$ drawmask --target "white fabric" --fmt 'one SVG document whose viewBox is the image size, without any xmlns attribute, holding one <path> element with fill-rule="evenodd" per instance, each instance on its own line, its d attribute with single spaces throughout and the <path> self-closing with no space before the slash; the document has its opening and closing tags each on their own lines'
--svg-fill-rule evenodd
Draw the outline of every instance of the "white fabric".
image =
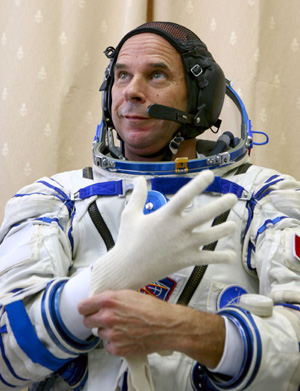
<svg viewBox="0 0 300 391">
<path fill-rule="evenodd" d="M 242 360 L 244 353 L 243 341 L 239 332 L 235 324 L 226 317 L 223 317 L 225 322 L 226 333 L 224 350 L 222 357 L 217 367 L 209 370 L 212 372 L 219 373 L 228 375 L 233 377 L 237 375 L 241 367 Z"/>
<path fill-rule="evenodd" d="M 220 252 L 200 251 L 201 247 L 233 233 L 236 225 L 230 221 L 204 230 L 197 230 L 198 227 L 227 210 L 233 207 L 236 202 L 236 197 L 231 194 L 226 195 L 216 201 L 201 207 L 192 214 L 184 214 L 183 211 L 195 197 L 205 190 L 214 179 L 212 171 L 204 171 L 186 185 L 163 207 L 153 213 L 144 215 L 143 210 L 147 195 L 147 188 L 145 179 L 141 177 L 135 180 L 135 187 L 129 202 L 122 215 L 120 229 L 116 244 L 107 254 L 94 263 L 90 292 L 91 296 L 109 289 L 114 281 L 115 289 L 136 289 L 188 266 L 224 262 L 233 260 L 235 256 L 234 252 L 228 251 Z"/>
<path fill-rule="evenodd" d="M 30 238 L 32 237 L 33 225 L 27 225 L 22 229 L 16 228 L 13 234 L 7 236 L 0 247 L 0 257 L 1 261 L 0 268 L 0 273 L 5 272 L 19 264 L 30 260 L 31 253 L 30 248 Z M 13 245 L 17 242 L 18 246 L 17 248 Z"/>
<path fill-rule="evenodd" d="M 220 225 L 195 234 L 195 228 L 234 206 L 236 202 L 236 197 L 232 195 L 227 195 L 210 204 L 201 207 L 194 215 L 182 213 L 194 198 L 209 186 L 215 177 L 211 171 L 204 171 L 179 191 L 169 203 L 152 214 L 144 215 L 143 210 L 146 201 L 147 191 L 147 185 L 145 179 L 141 177 L 135 180 L 135 186 L 128 204 L 123 212 L 118 239 L 114 247 L 107 254 L 94 264 L 90 289 L 90 296 L 100 293 L 112 286 L 113 282 L 117 281 L 115 289 L 137 289 L 185 267 L 197 264 L 199 265 L 215 262 L 232 260 L 236 254 L 228 252 L 221 253 L 208 251 L 199 252 L 201 246 L 208 244 L 233 233 L 235 225 L 229 222 Z M 126 358 L 128 365 L 128 391 L 155 391 L 146 355 L 136 358 Z M 163 236 L 167 233 L 167 239 Z M 142 247 L 143 251 L 139 251 Z"/>
<path fill-rule="evenodd" d="M 84 340 L 88 338 L 92 334 L 90 329 L 83 325 L 83 316 L 79 314 L 78 309 L 78 305 L 80 301 L 87 297 L 89 293 L 91 276 L 92 273 L 91 268 L 87 268 L 82 271 L 80 271 L 72 278 L 68 281 L 62 290 L 59 300 L 59 309 L 62 320 L 65 325 L 70 332 L 79 339 Z"/>
<path fill-rule="evenodd" d="M 152 378 L 151 371 L 149 365 L 147 356 L 139 356 L 137 357 L 131 357 L 126 359 L 128 366 L 128 375 L 127 379 L 128 383 L 128 391 L 155 391 Z"/>
<path fill-rule="evenodd" d="M 273 203 L 272 192 L 257 202 L 252 218 L 248 222 L 249 214 L 245 200 L 239 200 L 227 220 L 237 223 L 237 232 L 224 239 L 218 241 L 217 250 L 234 250 L 239 256 L 230 263 L 210 264 L 189 305 L 201 311 L 218 312 L 219 297 L 226 288 L 237 284 L 250 293 L 277 294 L 284 299 L 283 291 L 296 303 L 300 303 L 300 264 L 292 254 L 291 237 L 296 233 L 300 236 L 300 223 L 295 217 L 300 204 L 299 197 L 293 198 L 293 204 L 280 205 L 277 200 L 284 199 L 287 191 L 299 193 L 300 184 L 287 176 L 279 176 L 285 184 Z M 87 268 L 108 251 L 87 212 L 88 205 L 96 198 L 75 201 L 76 212 L 71 222 L 69 212 L 62 202 L 40 183 L 36 183 L 22 190 L 22 194 L 35 194 L 27 197 L 13 198 L 7 206 L 5 219 L 0 232 L 0 243 L 8 232 L 13 236 L 12 226 L 23 223 L 23 228 L 37 217 L 59 218 L 61 228 L 45 224 L 32 231 L 30 263 L 21 263 L 0 277 L 0 304 L 23 298 L 39 339 L 47 342 L 48 349 L 57 357 L 63 357 L 67 354 L 55 343 L 38 323 L 41 306 L 36 293 L 44 288 L 47 281 L 75 276 L 78 269 Z M 249 382 L 247 391 L 275 389 L 294 391 L 298 390 L 296 374 L 300 372 L 299 361 L 298 336 L 300 332 L 299 322 L 290 322 L 289 318 L 278 314 L 275 306 L 272 318 L 252 318 L 263 345 L 261 361 L 257 374 L 253 376 L 252 367 L 245 375 L 244 384 Z M 194 361 L 175 351 L 174 354 L 166 357 L 155 354 L 148 356 L 155 391 L 188 391 L 192 389 L 190 375 Z M 31 362 L 16 342 L 9 326 L 4 307 L 2 307 L 1 327 L 7 327 L 7 333 L 2 333 L 3 351 L 12 352 L 8 358 L 13 370 L 22 378 L 41 379 L 41 366 Z M 89 379 L 85 390 L 94 391 L 101 389 L 112 391 L 121 365 L 120 358 L 109 355 L 111 365 L 106 366 L 92 360 L 102 355 L 105 363 L 105 350 L 98 348 L 89 355 Z M 277 172 L 252 166 L 245 175 L 226 174 L 225 178 L 244 187 L 249 194 L 259 192 Z M 127 199 L 120 197 L 102 197 L 97 199 L 97 203 L 113 237 L 117 241 L 121 215 Z M 79 189 L 95 182 L 83 179 L 81 171 L 58 174 L 54 177 L 56 186 L 71 196 Z M 218 196 L 204 193 L 196 198 L 194 204 L 184 212 L 193 214 L 195 210 Z M 193 268 L 186 268 L 168 276 L 171 281 L 187 281 Z M 1 376 L 12 383 L 27 387 L 28 383 L 14 380 L 5 364 L 1 361 Z M 169 302 L 177 302 L 185 283 L 175 285 L 168 298 Z M 18 296 L 10 297 L 9 292 L 25 287 L 29 288 Z M 294 219 L 286 218 L 276 223 L 269 223 L 264 231 L 265 223 L 291 214 Z M 68 237 L 71 228 L 75 248 L 72 251 Z M 95 181 L 106 181 L 107 177 L 101 176 L 100 169 Z M 15 252 L 18 250 L 19 241 L 14 241 Z M 114 173 L 115 178 L 123 179 L 121 175 Z M 276 192 L 279 187 L 279 183 L 272 187 Z M 110 288 L 115 289 L 116 277 Z M 1 383 L 3 391 L 9 390 Z M 242 390 L 236 386 L 235 391 Z"/>
</svg>

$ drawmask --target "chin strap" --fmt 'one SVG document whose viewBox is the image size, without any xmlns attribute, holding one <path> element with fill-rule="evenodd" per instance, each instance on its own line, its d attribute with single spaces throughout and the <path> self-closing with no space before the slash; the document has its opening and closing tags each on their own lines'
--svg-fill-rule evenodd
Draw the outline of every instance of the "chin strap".
<svg viewBox="0 0 300 391">
<path fill-rule="evenodd" d="M 173 137 L 169 144 L 169 149 L 173 155 L 177 153 L 179 149 L 180 145 L 184 140 L 180 132 Z"/>
<path fill-rule="evenodd" d="M 173 137 L 169 143 L 169 144 L 164 147 L 164 155 L 163 153 L 162 161 L 170 161 L 172 160 L 172 156 L 177 154 L 180 146 L 183 141 L 185 140 L 183 136 L 182 136 L 180 132 L 177 132 Z"/>
</svg>

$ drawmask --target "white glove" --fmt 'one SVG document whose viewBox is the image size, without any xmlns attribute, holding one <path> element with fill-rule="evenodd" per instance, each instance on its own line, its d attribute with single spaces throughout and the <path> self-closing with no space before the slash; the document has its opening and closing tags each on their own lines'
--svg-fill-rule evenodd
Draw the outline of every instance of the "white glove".
<svg viewBox="0 0 300 391">
<path fill-rule="evenodd" d="M 114 290 L 127 289 L 136 290 L 141 287 L 165 277 L 188 266 L 231 261 L 235 255 L 232 251 L 201 251 L 202 246 L 213 242 L 234 232 L 236 226 L 234 222 L 228 222 L 203 230 L 195 230 L 202 224 L 211 220 L 225 211 L 231 209 L 237 201 L 236 197 L 232 194 L 225 195 L 210 203 L 195 210 L 191 213 L 183 213 L 184 209 L 202 192 L 212 183 L 214 176 L 211 171 L 204 171 L 180 189 L 172 199 L 164 206 L 152 213 L 144 215 L 143 210 L 147 195 L 147 187 L 146 180 L 142 177 L 137 178 L 134 183 L 134 189 L 127 205 L 122 214 L 119 234 L 114 247 L 105 255 L 94 263 L 90 291 L 90 296 L 100 293 L 113 287 Z"/>
</svg>

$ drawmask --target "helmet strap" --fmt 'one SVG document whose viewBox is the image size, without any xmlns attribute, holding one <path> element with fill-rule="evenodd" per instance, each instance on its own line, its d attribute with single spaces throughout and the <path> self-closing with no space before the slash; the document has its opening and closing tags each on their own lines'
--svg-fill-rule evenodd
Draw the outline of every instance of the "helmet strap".
<svg viewBox="0 0 300 391">
<path fill-rule="evenodd" d="M 177 154 L 178 151 L 181 143 L 184 141 L 184 136 L 183 138 L 180 132 L 173 137 L 169 144 L 169 148 L 172 154 Z"/>
</svg>

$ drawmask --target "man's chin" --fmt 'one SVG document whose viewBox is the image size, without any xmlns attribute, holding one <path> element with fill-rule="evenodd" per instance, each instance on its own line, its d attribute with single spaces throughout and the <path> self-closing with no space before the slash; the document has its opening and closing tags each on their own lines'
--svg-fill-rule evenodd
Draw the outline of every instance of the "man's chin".
<svg viewBox="0 0 300 391">
<path fill-rule="evenodd" d="M 139 161 L 150 161 L 148 162 L 155 161 L 160 161 L 162 158 L 164 154 L 165 147 L 161 148 L 153 149 L 144 148 L 146 149 L 139 149 L 135 150 L 131 149 L 131 150 L 125 148 L 125 156 L 128 160 Z"/>
</svg>

